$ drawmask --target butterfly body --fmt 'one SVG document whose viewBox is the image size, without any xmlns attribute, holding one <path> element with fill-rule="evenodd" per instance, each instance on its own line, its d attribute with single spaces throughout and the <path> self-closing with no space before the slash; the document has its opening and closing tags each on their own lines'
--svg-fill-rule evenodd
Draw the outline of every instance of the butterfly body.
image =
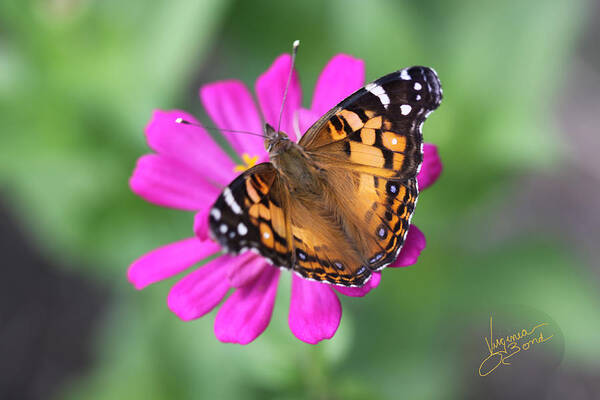
<svg viewBox="0 0 600 400">
<path fill-rule="evenodd" d="M 289 140 L 283 140 L 272 146 L 273 150 L 269 154 L 271 162 L 281 178 L 285 181 L 286 185 L 290 190 L 290 192 L 300 195 L 304 192 L 313 193 L 319 193 L 322 189 L 321 175 L 317 166 L 300 145 Z M 269 144 L 269 138 L 265 141 Z"/>
<path fill-rule="evenodd" d="M 407 235 L 418 194 L 416 177 L 423 159 L 421 126 L 428 115 L 441 102 L 441 86 L 434 71 L 425 67 L 412 67 L 385 76 L 359 90 L 340 103 L 316 122 L 297 143 L 290 141 L 285 133 L 276 131 L 267 125 L 265 131 L 265 147 L 269 153 L 271 162 L 260 164 L 243 173 L 226 188 L 211 210 L 209 220 L 212 236 L 228 251 L 235 254 L 249 249 L 256 251 L 275 265 L 292 270 L 306 278 L 346 286 L 362 286 L 370 277 L 372 271 L 379 270 L 395 260 Z"/>
</svg>

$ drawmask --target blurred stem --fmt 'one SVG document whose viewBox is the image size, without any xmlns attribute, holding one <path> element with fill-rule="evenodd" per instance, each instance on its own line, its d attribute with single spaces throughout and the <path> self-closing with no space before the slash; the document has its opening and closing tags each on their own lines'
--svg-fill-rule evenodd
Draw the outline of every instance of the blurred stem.
<svg viewBox="0 0 600 400">
<path fill-rule="evenodd" d="M 330 378 L 330 370 L 321 344 L 319 345 L 311 346 L 303 358 L 305 364 L 303 369 L 304 375 L 305 387 L 309 389 L 308 398 L 323 399 L 331 398 L 329 376 Z"/>
</svg>

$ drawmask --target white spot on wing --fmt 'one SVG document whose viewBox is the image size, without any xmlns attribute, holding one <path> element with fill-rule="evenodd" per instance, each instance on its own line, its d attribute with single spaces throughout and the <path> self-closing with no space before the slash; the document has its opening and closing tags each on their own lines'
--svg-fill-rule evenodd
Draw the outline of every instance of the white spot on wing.
<svg viewBox="0 0 600 400">
<path fill-rule="evenodd" d="M 417 91 L 422 89 L 422 85 L 418 82 L 415 82 L 414 87 L 415 91 L 416 89 Z"/>
<path fill-rule="evenodd" d="M 237 227 L 237 232 L 238 230 L 239 235 L 243 236 L 247 234 L 248 230 L 246 226 L 241 222 L 240 222 Z"/>
<path fill-rule="evenodd" d="M 219 228 L 220 232 L 223 234 L 225 234 L 226 233 L 228 229 L 226 225 L 225 224 L 221 224 Z"/>
<path fill-rule="evenodd" d="M 408 74 L 406 69 L 403 69 L 400 74 L 400 78 L 404 80 L 411 80 L 411 78 L 409 74 Z"/>
<path fill-rule="evenodd" d="M 393 145 L 396 145 L 398 142 L 396 138 L 393 138 L 391 142 L 392 142 Z"/>
<path fill-rule="evenodd" d="M 411 112 L 412 108 L 411 106 L 407 104 L 404 104 L 400 106 L 401 111 L 402 115 L 407 115 Z"/>
<path fill-rule="evenodd" d="M 270 238 L 270 234 L 269 232 L 265 232 L 264 231 L 263 236 L 265 239 L 269 239 Z"/>
<path fill-rule="evenodd" d="M 388 105 L 390 104 L 390 100 L 384 89 L 380 86 L 375 83 L 371 83 L 367 85 L 366 84 L 365 89 L 373 94 L 378 97 L 383 106 L 387 109 Z"/>
<path fill-rule="evenodd" d="M 220 220 L 221 216 L 221 211 L 219 209 L 215 208 L 213 208 L 212 210 L 211 208 L 210 214 L 216 221 Z"/>
<path fill-rule="evenodd" d="M 224 199 L 225 201 L 229 206 L 235 214 L 242 214 L 242 212 L 241 208 L 237 202 L 235 200 L 231 191 L 229 187 L 226 187 L 223 192 Z"/>
</svg>

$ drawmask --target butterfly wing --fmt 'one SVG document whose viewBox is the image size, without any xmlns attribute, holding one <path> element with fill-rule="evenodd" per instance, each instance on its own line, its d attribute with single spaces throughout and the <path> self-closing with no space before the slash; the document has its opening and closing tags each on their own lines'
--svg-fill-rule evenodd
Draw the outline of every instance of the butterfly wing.
<svg viewBox="0 0 600 400">
<path fill-rule="evenodd" d="M 299 143 L 324 172 L 326 180 L 340 209 L 345 223 L 344 230 L 355 243 L 362 258 L 362 263 L 372 270 L 379 270 L 395 260 L 402 246 L 408 230 L 418 195 L 416 176 L 423 160 L 422 136 L 422 125 L 429 114 L 439 106 L 442 98 L 441 85 L 434 70 L 424 67 L 411 67 L 385 76 L 359 90 L 340 103 L 312 126 L 302 138 Z"/>
<path fill-rule="evenodd" d="M 273 264 L 291 269 L 289 215 L 284 212 L 287 208 L 285 191 L 280 188 L 279 174 L 271 163 L 261 163 L 241 174 L 227 187 L 223 191 L 211 209 L 209 216 L 209 224 L 212 237 L 228 252 L 235 254 L 251 249 L 255 249 Z"/>
<path fill-rule="evenodd" d="M 339 240 L 339 226 L 328 213 L 320 199 L 302 199 L 291 196 L 280 174 L 271 163 L 262 163 L 244 172 L 225 188 L 211 209 L 209 216 L 209 224 L 212 237 L 229 253 L 237 254 L 246 250 L 254 249 L 272 263 L 278 266 L 292 269 L 305 278 L 348 286 L 362 284 L 370 276 L 370 272 L 366 267 L 359 270 L 361 265 L 359 253 L 346 241 Z"/>
</svg>

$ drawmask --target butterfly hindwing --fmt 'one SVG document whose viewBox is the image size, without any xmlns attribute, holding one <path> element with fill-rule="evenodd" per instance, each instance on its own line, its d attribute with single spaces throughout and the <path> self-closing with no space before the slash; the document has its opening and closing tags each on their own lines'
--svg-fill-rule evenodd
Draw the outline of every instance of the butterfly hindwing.
<svg viewBox="0 0 600 400">
<path fill-rule="evenodd" d="M 370 278 L 372 272 L 365 267 L 360 253 L 352 241 L 345 235 L 344 224 L 329 203 L 317 200 L 301 201 L 292 197 L 290 204 L 291 228 L 293 239 L 295 260 L 293 269 L 303 277 L 310 279 L 348 286 L 360 286 Z"/>
<path fill-rule="evenodd" d="M 416 179 L 412 178 L 406 181 L 388 180 L 367 174 L 360 174 L 359 179 L 361 183 L 355 201 L 356 207 L 349 211 L 363 221 L 362 229 L 366 232 L 362 235 L 371 239 L 364 248 L 366 264 L 371 270 L 379 270 L 395 260 L 405 240 L 410 224 L 418 194 Z"/>
</svg>

